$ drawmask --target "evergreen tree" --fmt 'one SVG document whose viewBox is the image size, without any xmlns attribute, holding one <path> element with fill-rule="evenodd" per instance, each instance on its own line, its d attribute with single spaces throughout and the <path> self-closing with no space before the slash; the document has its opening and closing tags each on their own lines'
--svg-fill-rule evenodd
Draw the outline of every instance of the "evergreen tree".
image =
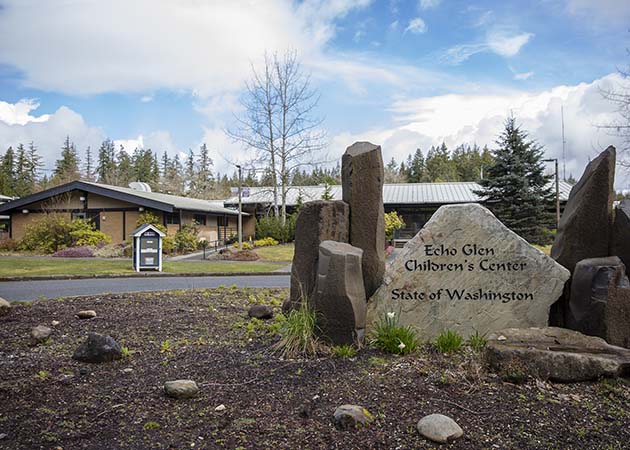
<svg viewBox="0 0 630 450">
<path fill-rule="evenodd" d="M 444 142 L 438 147 L 434 147 L 432 146 L 427 155 L 425 165 L 426 169 L 427 181 L 432 182 L 440 182 L 459 181 L 455 165 L 450 157 L 448 149 Z"/>
<path fill-rule="evenodd" d="M 543 154 L 542 147 L 534 141 L 527 140 L 527 133 L 519 128 L 514 117 L 509 117 L 505 123 L 505 128 L 497 141 L 498 148 L 492 151 L 494 162 L 485 172 L 486 178 L 480 181 L 482 189 L 476 193 L 486 198 L 486 203 L 497 217 L 508 227 L 531 243 L 544 244 L 548 243 L 550 234 L 546 228 L 548 224 L 553 223 L 553 213 L 549 212 L 553 204 L 554 195 L 548 186 L 551 176 L 544 175 Z"/>
<path fill-rule="evenodd" d="M 115 147 L 113 141 L 107 138 L 101 145 L 98 152 L 96 172 L 99 183 L 111 184 L 115 184 L 116 172 L 116 166 Z"/>
<path fill-rule="evenodd" d="M 61 157 L 55 163 L 55 168 L 53 172 L 53 184 L 63 184 L 80 178 L 79 165 L 80 162 L 75 145 L 70 140 L 69 136 L 67 136 L 62 148 Z"/>
<path fill-rule="evenodd" d="M 209 152 L 205 143 L 200 146 L 199 154 L 195 166 L 188 165 L 188 170 L 191 175 L 190 182 L 190 196 L 197 197 L 203 198 L 210 194 L 213 182 L 213 175 L 212 168 L 213 162 L 209 155 Z M 193 158 L 192 151 L 189 157 Z"/>
<path fill-rule="evenodd" d="M 15 153 L 11 145 L 6 151 L 2 158 L 0 166 L 0 194 L 8 196 L 15 196 L 15 186 L 16 182 L 15 169 Z"/>
<path fill-rule="evenodd" d="M 33 185 L 35 181 L 31 176 L 32 172 L 31 171 L 30 164 L 26 149 L 24 148 L 23 144 L 20 143 L 17 148 L 16 158 L 14 170 L 15 170 L 15 182 L 14 195 L 18 197 L 22 197 L 29 195 L 33 192 Z"/>
<path fill-rule="evenodd" d="M 121 144 L 118 153 L 114 162 L 115 170 L 115 175 L 112 179 L 113 184 L 120 186 L 127 187 L 131 181 L 140 181 L 136 176 L 134 164 L 131 158 L 122 145 Z"/>
<path fill-rule="evenodd" d="M 412 159 L 411 158 L 411 163 L 408 167 L 408 172 L 407 181 L 411 183 L 417 183 L 425 181 L 425 162 L 423 154 L 420 148 L 417 148 Z"/>
<path fill-rule="evenodd" d="M 91 148 L 89 145 L 86 150 L 85 174 L 85 179 L 88 181 L 94 181 L 94 173 L 95 171 L 93 158 Z"/>
</svg>

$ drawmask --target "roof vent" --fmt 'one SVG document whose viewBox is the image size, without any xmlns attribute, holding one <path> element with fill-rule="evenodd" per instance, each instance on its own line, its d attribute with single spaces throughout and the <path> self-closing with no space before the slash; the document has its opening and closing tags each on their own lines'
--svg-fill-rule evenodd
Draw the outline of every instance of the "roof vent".
<svg viewBox="0 0 630 450">
<path fill-rule="evenodd" d="M 127 186 L 132 189 L 137 191 L 148 192 L 152 192 L 150 185 L 144 182 L 139 182 L 135 181 L 137 182 L 132 182 Z"/>
</svg>

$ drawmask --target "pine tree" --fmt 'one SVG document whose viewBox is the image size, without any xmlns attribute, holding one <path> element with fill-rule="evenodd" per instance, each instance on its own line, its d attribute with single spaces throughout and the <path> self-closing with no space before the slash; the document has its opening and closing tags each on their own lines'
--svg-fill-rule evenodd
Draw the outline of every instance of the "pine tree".
<svg viewBox="0 0 630 450">
<path fill-rule="evenodd" d="M 422 152 L 420 148 L 417 148 L 412 159 L 411 160 L 411 164 L 408 168 L 408 174 L 407 178 L 409 183 L 417 183 L 425 181 L 425 160 Z"/>
<path fill-rule="evenodd" d="M 13 148 L 10 146 L 6 151 L 2 158 L 0 165 L 0 194 L 12 197 L 16 195 L 15 190 L 16 179 L 15 174 L 15 154 Z"/>
<path fill-rule="evenodd" d="M 61 158 L 56 161 L 53 178 L 53 184 L 63 184 L 80 178 L 79 165 L 80 162 L 75 145 L 70 140 L 69 136 L 67 136 L 62 148 L 61 154 Z"/>
<path fill-rule="evenodd" d="M 15 170 L 15 181 L 14 196 L 23 197 L 29 195 L 33 192 L 33 185 L 35 181 L 31 177 L 31 173 L 30 165 L 26 149 L 24 148 L 23 144 L 20 143 L 17 148 L 16 158 L 14 170 Z"/>
<path fill-rule="evenodd" d="M 115 184 L 116 172 L 116 168 L 115 147 L 113 141 L 107 138 L 101 145 L 99 149 L 97 160 L 96 172 L 99 183 L 111 184 Z"/>
<path fill-rule="evenodd" d="M 543 155 L 542 146 L 531 140 L 527 140 L 527 133 L 519 128 L 514 117 L 506 119 L 504 130 L 496 142 L 499 147 L 491 152 L 495 162 L 485 172 L 485 179 L 479 181 L 483 189 L 476 193 L 486 198 L 485 202 L 497 217 L 508 227 L 531 243 L 544 244 L 549 243 L 549 233 L 545 226 L 553 222 L 553 213 L 549 211 L 553 204 L 554 195 L 548 186 L 551 176 L 544 175 Z"/>
<path fill-rule="evenodd" d="M 112 183 L 116 185 L 126 187 L 133 181 L 139 181 L 135 172 L 135 166 L 131 158 L 122 145 L 121 144 L 114 163 L 115 169 L 115 175 L 112 179 Z"/>
<path fill-rule="evenodd" d="M 85 179 L 88 181 L 94 181 L 94 164 L 92 155 L 91 148 L 89 145 L 86 150 L 85 174 Z"/>
</svg>

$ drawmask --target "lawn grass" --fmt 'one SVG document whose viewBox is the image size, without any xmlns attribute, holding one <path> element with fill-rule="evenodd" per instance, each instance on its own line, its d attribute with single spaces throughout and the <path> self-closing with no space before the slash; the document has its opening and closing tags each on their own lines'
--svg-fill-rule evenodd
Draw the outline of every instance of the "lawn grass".
<svg viewBox="0 0 630 450">
<path fill-rule="evenodd" d="M 255 250 L 263 261 L 278 261 L 289 262 L 293 260 L 294 250 L 294 244 L 292 243 L 290 244 L 286 244 L 275 246 L 262 247 Z"/>
<path fill-rule="evenodd" d="M 51 258 L 5 257 L 0 259 L 0 277 L 19 276 L 81 275 L 133 274 L 130 260 L 80 259 L 66 258 Z M 283 264 L 268 262 L 222 262 L 214 261 L 198 262 L 180 261 L 172 262 L 166 261 L 163 265 L 163 272 L 168 273 L 223 273 L 246 272 L 266 272 L 275 270 L 283 266 Z"/>
</svg>

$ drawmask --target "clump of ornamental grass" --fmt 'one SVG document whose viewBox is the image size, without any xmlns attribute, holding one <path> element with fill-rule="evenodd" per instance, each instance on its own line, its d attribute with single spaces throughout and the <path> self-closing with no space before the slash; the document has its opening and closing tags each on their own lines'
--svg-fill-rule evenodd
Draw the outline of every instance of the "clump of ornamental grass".
<svg viewBox="0 0 630 450">
<path fill-rule="evenodd" d="M 385 317 L 378 322 L 372 334 L 371 345 L 384 351 L 400 355 L 412 353 L 418 348 L 418 342 L 415 331 L 409 326 L 401 326 L 398 321 L 394 312 L 388 312 Z"/>
<path fill-rule="evenodd" d="M 479 334 L 479 332 L 475 330 L 475 333 L 469 337 L 468 341 L 468 345 L 476 352 L 478 353 L 482 351 L 485 347 L 487 343 L 487 340 L 484 335 Z"/>
<path fill-rule="evenodd" d="M 281 337 L 280 341 L 274 345 L 274 350 L 279 351 L 282 356 L 286 358 L 295 358 L 316 356 L 321 347 L 321 345 L 316 334 L 316 313 L 310 308 L 306 299 L 302 299 L 298 308 L 294 309 L 288 313 L 285 320 L 282 322 L 279 330 Z"/>
<path fill-rule="evenodd" d="M 357 353 L 356 349 L 352 345 L 348 344 L 343 344 L 345 345 L 332 346 L 330 350 L 332 355 L 338 358 L 351 358 L 355 357 Z"/>
<path fill-rule="evenodd" d="M 464 342 L 463 337 L 456 332 L 449 330 L 441 332 L 438 336 L 435 343 L 435 346 L 438 351 L 442 353 L 454 353 L 460 351 Z"/>
</svg>

